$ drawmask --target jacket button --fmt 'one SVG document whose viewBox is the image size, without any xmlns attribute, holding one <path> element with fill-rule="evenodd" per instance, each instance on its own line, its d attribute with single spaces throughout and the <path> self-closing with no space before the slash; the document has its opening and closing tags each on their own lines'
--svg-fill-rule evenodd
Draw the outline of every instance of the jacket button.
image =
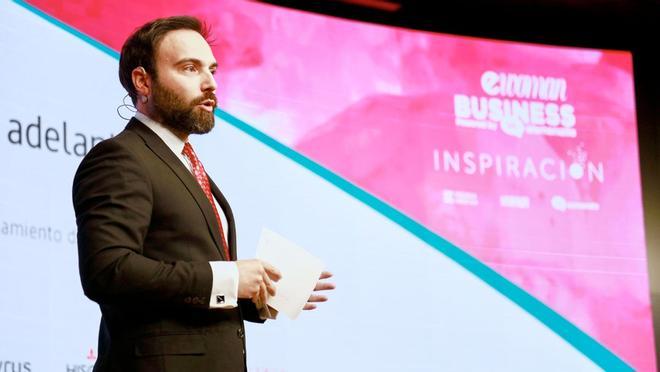
<svg viewBox="0 0 660 372">
<path fill-rule="evenodd" d="M 243 338 L 244 336 L 244 332 L 242 328 L 238 328 L 237 331 L 237 335 L 239 338 Z"/>
</svg>

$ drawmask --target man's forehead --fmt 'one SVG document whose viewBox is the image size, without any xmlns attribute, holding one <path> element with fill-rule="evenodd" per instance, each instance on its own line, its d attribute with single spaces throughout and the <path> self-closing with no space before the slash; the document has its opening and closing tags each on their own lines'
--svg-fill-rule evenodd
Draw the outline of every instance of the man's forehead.
<svg viewBox="0 0 660 372">
<path fill-rule="evenodd" d="M 215 63 L 215 59 L 209 45 L 199 32 L 191 30 L 176 30 L 167 33 L 160 42 L 157 48 L 156 53 L 157 60 L 163 60 L 171 63 L 175 63 L 180 60 L 185 59 L 196 59 L 209 64 Z"/>
</svg>

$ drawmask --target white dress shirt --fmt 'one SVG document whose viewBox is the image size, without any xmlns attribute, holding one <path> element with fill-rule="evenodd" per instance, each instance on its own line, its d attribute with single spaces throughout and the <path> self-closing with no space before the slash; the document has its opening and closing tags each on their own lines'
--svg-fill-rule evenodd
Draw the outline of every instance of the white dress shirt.
<svg viewBox="0 0 660 372">
<path fill-rule="evenodd" d="M 236 263 L 232 261 L 209 261 L 212 272 L 213 280 L 209 306 L 212 308 L 232 308 L 237 307 L 239 274 Z M 172 151 L 188 170 L 192 172 L 192 165 L 189 159 L 182 153 L 185 143 L 169 129 L 160 123 L 153 120 L 139 111 L 135 113 L 135 118 L 151 129 L 168 147 Z M 228 225 L 226 217 L 214 196 L 214 202 L 221 219 L 222 228 L 227 237 Z"/>
</svg>

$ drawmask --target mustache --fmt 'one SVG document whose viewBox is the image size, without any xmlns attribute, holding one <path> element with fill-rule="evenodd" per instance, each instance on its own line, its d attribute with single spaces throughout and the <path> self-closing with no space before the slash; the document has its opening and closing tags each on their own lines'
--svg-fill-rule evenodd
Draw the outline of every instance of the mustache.
<svg viewBox="0 0 660 372">
<path fill-rule="evenodd" d="M 213 107 L 217 107 L 217 98 L 215 94 L 213 93 L 208 93 L 194 99 L 191 103 L 192 106 L 196 105 L 201 104 L 208 100 L 212 100 L 213 102 Z"/>
</svg>

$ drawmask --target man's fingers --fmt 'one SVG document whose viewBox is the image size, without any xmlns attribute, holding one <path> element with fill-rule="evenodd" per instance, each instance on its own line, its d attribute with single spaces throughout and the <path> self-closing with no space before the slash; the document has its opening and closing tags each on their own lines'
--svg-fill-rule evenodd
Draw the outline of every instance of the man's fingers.
<svg viewBox="0 0 660 372">
<path fill-rule="evenodd" d="M 281 274 L 279 270 L 265 261 L 262 261 L 262 264 L 268 276 L 275 281 L 277 281 L 281 278 Z"/>
<path fill-rule="evenodd" d="M 325 302 L 329 299 L 325 296 L 319 295 L 311 295 L 308 300 L 308 302 Z"/>
<path fill-rule="evenodd" d="M 262 282 L 261 285 L 261 287 L 258 293 L 257 292 L 257 296 L 259 300 L 260 306 L 258 307 L 262 307 L 266 305 L 267 299 L 267 288 L 266 283 Z"/>
<path fill-rule="evenodd" d="M 321 274 L 319 279 L 326 279 L 331 277 L 334 275 L 331 272 L 327 271 L 323 271 Z"/>
<path fill-rule="evenodd" d="M 276 288 L 271 280 L 268 275 L 263 275 L 263 279 L 262 284 L 263 295 L 266 296 L 266 294 L 271 294 L 269 295 L 274 296 L 276 292 Z"/>
<path fill-rule="evenodd" d="M 260 292 L 258 290 L 257 292 L 251 299 L 252 301 L 256 306 L 258 308 L 264 307 L 260 296 Z"/>
<path fill-rule="evenodd" d="M 262 301 L 263 306 L 266 306 L 269 296 L 267 290 L 262 289 L 261 295 Z"/>
<path fill-rule="evenodd" d="M 332 277 L 333 275 L 331 272 L 327 271 L 323 271 L 320 275 L 319 280 L 316 285 L 314 289 L 314 291 L 327 290 L 331 290 L 335 289 L 335 287 L 334 283 L 321 282 L 321 280 L 327 279 Z"/>
<path fill-rule="evenodd" d="M 314 291 L 328 290 L 332 290 L 336 288 L 335 287 L 334 283 L 318 282 L 317 281 L 316 287 L 315 285 Z"/>
<path fill-rule="evenodd" d="M 329 278 L 333 276 L 329 271 L 323 271 L 320 275 L 319 280 L 316 284 L 314 290 L 315 291 L 330 290 L 335 289 L 334 283 L 321 282 L 321 280 Z M 325 296 L 316 294 L 312 294 L 309 298 L 306 304 L 304 305 L 303 310 L 313 310 L 317 308 L 316 303 L 325 302 L 329 299 Z"/>
</svg>

